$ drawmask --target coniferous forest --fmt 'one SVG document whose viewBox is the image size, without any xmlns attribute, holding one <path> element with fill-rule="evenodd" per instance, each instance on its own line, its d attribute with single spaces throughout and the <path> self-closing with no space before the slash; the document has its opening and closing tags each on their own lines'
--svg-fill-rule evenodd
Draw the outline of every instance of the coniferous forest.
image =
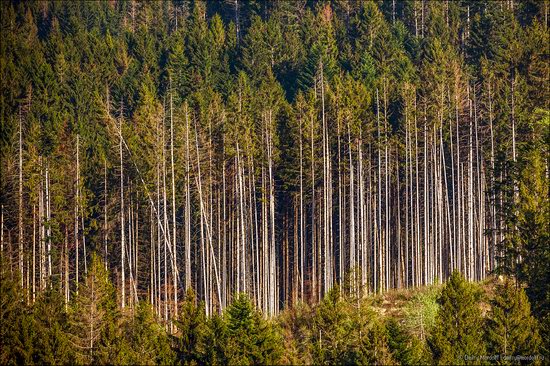
<svg viewBox="0 0 550 366">
<path fill-rule="evenodd" d="M 0 5 L 1 137 L 0 364 L 544 364 L 550 356 L 550 66 L 549 0 L 318 0 L 178 0 L 156 1 L 3 1 Z"/>
</svg>

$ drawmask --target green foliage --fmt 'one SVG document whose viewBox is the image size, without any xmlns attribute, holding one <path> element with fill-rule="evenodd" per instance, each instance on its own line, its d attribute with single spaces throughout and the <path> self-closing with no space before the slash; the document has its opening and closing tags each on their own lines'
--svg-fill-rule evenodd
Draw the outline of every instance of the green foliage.
<svg viewBox="0 0 550 366">
<path fill-rule="evenodd" d="M 176 103 L 183 101 L 186 95 L 190 92 L 191 88 L 189 70 L 189 62 L 185 53 L 185 49 L 181 39 L 175 39 L 169 51 L 167 66 L 168 76 L 168 81 L 169 85 L 175 93 L 175 99 Z M 181 37 L 181 33 L 177 35 Z"/>
<path fill-rule="evenodd" d="M 479 304 L 481 293 L 475 284 L 469 284 L 458 271 L 454 271 L 444 287 L 438 299 L 439 309 L 436 319 L 436 324 L 431 336 L 428 341 L 436 364 L 480 364 L 481 357 L 485 355 L 485 345 L 483 337 L 483 322 Z"/>
<path fill-rule="evenodd" d="M 314 320 L 315 327 L 312 336 L 314 344 L 313 359 L 314 363 L 319 364 L 328 364 L 347 363 L 356 355 L 350 353 L 352 347 L 347 342 L 352 341 L 351 333 L 354 326 L 351 321 L 349 311 L 344 301 L 340 297 L 340 292 L 339 288 L 334 288 L 327 294 L 318 308 L 315 315 Z"/>
<path fill-rule="evenodd" d="M 203 304 L 197 305 L 196 295 L 192 289 L 188 289 L 186 296 L 179 309 L 179 318 L 174 323 L 178 330 L 178 335 L 175 346 L 178 359 L 182 364 L 202 363 L 204 355 L 209 351 L 213 352 L 211 347 L 207 348 L 205 344 L 206 340 L 206 335 L 208 331 L 208 326 Z"/>
<path fill-rule="evenodd" d="M 94 363 L 105 364 L 123 361 L 118 358 L 122 356 L 119 352 L 121 342 L 118 312 L 115 290 L 108 277 L 108 273 L 100 258 L 94 255 L 84 282 L 80 284 L 69 314 L 69 334 L 70 340 L 75 347 L 75 362 L 85 364 Z"/>
<path fill-rule="evenodd" d="M 175 346 L 178 359 L 181 364 L 188 365 L 196 364 L 201 365 L 240 364 L 277 364 L 282 355 L 282 340 L 279 330 L 273 322 L 263 319 L 260 313 L 254 307 L 247 296 L 240 293 L 222 315 L 214 315 L 207 320 L 203 304 L 197 305 L 195 295 L 192 290 L 188 290 L 186 297 L 180 308 L 179 320 L 174 323 L 178 329 L 178 334 L 175 340 Z"/>
<path fill-rule="evenodd" d="M 546 110 L 537 110 L 532 116 L 531 128 L 534 142 L 519 149 L 518 160 L 513 167 L 514 171 L 505 188 L 511 191 L 509 202 L 507 208 L 507 226 L 510 233 L 501 244 L 502 255 L 499 269 L 502 273 L 514 275 L 519 281 L 526 284 L 526 293 L 533 307 L 533 312 L 540 320 L 542 329 L 547 324 L 550 311 L 550 268 L 546 265 L 550 260 L 550 249 L 548 245 L 550 238 L 550 201 L 548 191 L 550 186 L 547 173 L 548 159 L 550 155 L 550 113 Z M 543 337 L 543 351 L 548 353 L 549 346 L 547 337 Z"/>
<path fill-rule="evenodd" d="M 548 194 L 550 185 L 547 172 L 548 160 L 550 156 L 550 111 L 542 111 L 532 128 L 536 133 L 540 133 L 534 145 L 532 145 L 520 159 L 519 190 L 515 206 L 515 229 L 513 239 L 517 254 L 522 258 L 520 262 L 517 275 L 519 279 L 528 283 L 527 292 L 538 313 L 550 314 L 550 300 L 549 296 L 550 290 L 550 268 L 544 264 L 550 262 L 550 249 L 548 245 L 550 241 L 550 199 Z"/>
<path fill-rule="evenodd" d="M 145 302 L 140 302 L 137 307 L 134 317 L 126 322 L 123 326 L 123 334 L 128 344 L 129 353 L 125 361 L 130 364 L 153 365 L 164 364 L 173 364 L 175 359 L 174 351 L 171 348 L 168 336 L 165 330 L 154 318 L 151 305 Z"/>
<path fill-rule="evenodd" d="M 538 326 L 537 322 L 531 314 L 529 301 L 523 289 L 516 287 L 512 280 L 506 279 L 504 282 L 499 284 L 496 289 L 496 295 L 491 301 L 491 311 L 487 320 L 487 331 L 488 353 L 494 355 L 500 355 L 499 364 L 520 364 L 521 362 L 513 360 L 513 356 L 520 356 L 537 355 L 541 340 L 538 331 Z M 507 357 L 512 357 L 508 361 Z"/>
<path fill-rule="evenodd" d="M 206 333 L 204 339 L 204 350 L 201 364 L 208 365 L 224 365 L 228 363 L 226 352 L 228 337 L 227 325 L 224 317 L 215 313 L 209 320 L 208 318 Z"/>
<path fill-rule="evenodd" d="M 376 313 L 367 306 L 359 306 L 353 301 L 348 302 L 340 295 L 340 288 L 336 287 L 329 291 L 319 306 L 314 317 L 311 342 L 313 346 L 313 363 L 330 365 L 335 364 L 372 364 L 376 363 L 387 364 L 394 363 L 388 348 L 386 332 L 383 322 L 379 319 Z"/>
<path fill-rule="evenodd" d="M 429 358 L 430 355 L 425 343 L 405 329 L 395 318 L 391 318 L 386 323 L 388 342 L 388 346 L 394 359 L 401 365 L 407 365 L 428 364 Z"/>
<path fill-rule="evenodd" d="M 34 347 L 34 325 L 28 309 L 27 309 L 23 295 L 23 291 L 16 276 L 14 277 L 2 258 L 0 264 L 0 363 L 6 365 L 31 364 Z"/>
<path fill-rule="evenodd" d="M 224 354 L 229 364 L 276 364 L 280 358 L 283 351 L 282 347 L 282 341 L 278 329 L 269 321 L 264 320 L 259 312 L 255 309 L 247 296 L 243 294 L 239 294 L 233 302 L 227 309 L 225 314 L 227 327 L 227 342 Z"/>
<path fill-rule="evenodd" d="M 425 289 L 421 290 L 415 293 L 415 294 L 404 310 L 405 316 L 404 326 L 410 334 L 424 341 L 430 336 L 436 324 L 436 320 L 439 308 L 438 299 L 440 295 L 440 290 L 435 286 L 431 286 Z"/>
<path fill-rule="evenodd" d="M 64 300 L 57 286 L 52 286 L 38 296 L 37 300 L 33 306 L 33 310 L 32 314 L 34 319 L 35 341 L 34 340 L 35 348 L 33 358 L 33 362 L 40 364 L 68 364 L 74 355 L 73 347 L 68 336 L 68 320 Z"/>
</svg>

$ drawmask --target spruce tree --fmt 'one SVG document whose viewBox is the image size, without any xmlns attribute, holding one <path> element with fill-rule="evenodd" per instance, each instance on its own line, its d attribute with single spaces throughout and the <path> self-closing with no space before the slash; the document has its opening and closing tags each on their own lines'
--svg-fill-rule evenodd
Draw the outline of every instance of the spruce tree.
<svg viewBox="0 0 550 366">
<path fill-rule="evenodd" d="M 485 347 L 483 337 L 483 322 L 479 304 L 481 293 L 476 285 L 468 283 L 458 271 L 454 271 L 444 287 L 438 300 L 440 306 L 432 336 L 428 340 L 436 364 L 479 364 L 481 357 L 485 355 Z"/>
<path fill-rule="evenodd" d="M 509 192 L 509 196 L 516 195 L 515 200 L 511 200 L 505 205 L 506 221 L 508 234 L 500 244 L 500 261 L 498 270 L 502 273 L 509 274 L 514 274 L 519 282 L 526 285 L 525 290 L 531 304 L 533 313 L 539 321 L 542 333 L 550 331 L 550 268 L 547 264 L 550 260 L 550 208 L 548 172 L 548 159 L 550 148 L 550 112 L 546 110 L 536 110 L 531 117 L 530 128 L 532 132 L 532 143 L 521 146 L 517 163 L 512 165 L 513 179 L 509 179 L 503 187 Z M 548 357 L 550 350 L 549 337 L 543 337 L 541 352 Z"/>
<path fill-rule="evenodd" d="M 0 364 L 7 365 L 11 365 L 28 364 L 32 363 L 33 343 L 33 326 L 32 317 L 29 313 L 24 301 L 23 291 L 19 284 L 19 279 L 13 277 L 8 266 L 4 264 L 4 258 L 0 258 Z"/>
<path fill-rule="evenodd" d="M 263 319 L 258 311 L 254 309 L 253 305 L 247 296 L 243 294 L 239 294 L 225 313 L 227 326 L 228 338 L 225 350 L 225 355 L 229 364 L 275 364 L 281 356 L 282 350 L 282 341 L 278 332 L 270 322 Z"/>
<path fill-rule="evenodd" d="M 312 341 L 313 347 L 313 363 L 318 364 L 392 364 L 394 361 L 388 348 L 386 332 L 383 324 L 376 313 L 368 306 L 357 306 L 356 299 L 346 299 L 341 296 L 340 288 L 337 286 L 329 291 L 318 308 L 313 321 Z"/>
<path fill-rule="evenodd" d="M 175 356 L 174 352 L 170 347 L 168 336 L 164 328 L 154 320 L 151 305 L 145 302 L 140 302 L 137 307 L 134 317 L 127 322 L 125 327 L 124 334 L 127 340 L 130 350 L 128 358 L 124 360 L 130 364 L 153 365 L 161 364 L 163 365 L 173 363 Z"/>
<path fill-rule="evenodd" d="M 98 363 L 103 364 L 112 363 L 118 361 L 118 357 L 123 355 L 118 353 L 121 340 L 118 327 L 118 314 L 115 291 L 108 277 L 108 273 L 99 257 L 93 255 L 91 264 L 84 282 L 80 284 L 79 289 L 69 313 L 70 339 L 75 348 L 75 362 L 83 364 Z"/>
<path fill-rule="evenodd" d="M 335 287 L 325 295 L 325 297 L 318 307 L 314 320 L 314 331 L 312 332 L 313 354 L 313 360 L 315 364 L 335 364 L 346 363 L 355 357 L 347 352 L 352 350 L 350 346 L 352 328 L 354 326 L 350 320 L 346 305 L 340 296 L 340 289 Z"/>
<path fill-rule="evenodd" d="M 354 364 L 362 365 L 369 364 L 373 364 L 394 365 L 395 361 L 388 346 L 388 340 L 385 327 L 382 321 L 374 311 L 366 307 L 362 307 L 351 324 L 357 325 L 356 333 L 351 338 L 357 340 L 352 344 L 354 352 L 353 354 L 354 358 L 349 361 Z M 357 345 L 354 344 L 356 341 Z"/>
<path fill-rule="evenodd" d="M 226 350 L 229 335 L 226 322 L 223 316 L 215 314 L 207 320 L 206 332 L 204 336 L 204 346 L 201 352 L 201 348 L 197 347 L 200 354 L 199 364 L 204 365 L 225 365 L 229 362 L 227 358 Z"/>
<path fill-rule="evenodd" d="M 34 329 L 35 329 L 34 342 L 33 361 L 39 364 L 67 364 L 73 356 L 73 350 L 67 334 L 68 328 L 68 321 L 62 294 L 60 292 L 58 286 L 52 286 L 40 295 L 33 307 Z"/>
<path fill-rule="evenodd" d="M 429 354 L 423 341 L 407 332 L 399 322 L 395 318 L 391 318 L 386 322 L 386 327 L 388 339 L 388 346 L 394 359 L 401 365 L 426 364 L 429 362 Z"/>
<path fill-rule="evenodd" d="M 179 362 L 185 364 L 196 363 L 201 364 L 207 350 L 205 347 L 205 340 L 207 331 L 206 316 L 203 304 L 197 304 L 197 299 L 193 290 L 190 287 L 183 302 L 181 303 L 179 311 L 179 317 L 174 323 L 178 329 L 179 335 L 176 340 L 176 351 Z"/>
<path fill-rule="evenodd" d="M 499 364 L 517 364 L 521 363 L 513 358 L 513 356 L 519 356 L 536 355 L 541 341 L 538 330 L 537 322 L 531 314 L 530 305 L 529 301 L 523 289 L 516 287 L 512 280 L 506 279 L 503 283 L 499 284 L 496 289 L 496 295 L 491 301 L 491 311 L 487 323 L 487 338 L 489 354 L 499 355 Z"/>
</svg>

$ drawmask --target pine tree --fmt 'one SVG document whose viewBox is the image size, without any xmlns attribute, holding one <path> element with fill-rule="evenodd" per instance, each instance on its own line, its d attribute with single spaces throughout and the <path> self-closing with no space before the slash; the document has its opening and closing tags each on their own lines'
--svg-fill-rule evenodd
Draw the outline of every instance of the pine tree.
<svg viewBox="0 0 550 366">
<path fill-rule="evenodd" d="M 432 335 L 428 341 L 436 364 L 480 364 L 480 356 L 485 356 L 485 346 L 483 338 L 483 322 L 479 305 L 481 293 L 476 285 L 468 283 L 458 271 L 454 271 L 444 287 L 438 301 L 440 308 L 436 320 L 436 325 Z"/>
<path fill-rule="evenodd" d="M 178 329 L 179 333 L 175 346 L 178 359 L 180 363 L 185 364 L 195 363 L 202 364 L 205 353 L 209 350 L 205 346 L 205 340 L 208 329 L 205 311 L 203 303 L 197 305 L 197 299 L 193 290 L 189 288 L 183 301 L 180 306 L 179 313 L 179 318 L 174 323 Z"/>
<path fill-rule="evenodd" d="M 335 287 L 329 291 L 317 309 L 314 319 L 314 331 L 312 332 L 313 354 L 313 360 L 315 364 L 339 364 L 348 362 L 355 357 L 349 354 L 351 350 L 350 343 L 352 340 L 351 334 L 354 324 L 350 321 L 348 311 L 345 302 L 341 299 L 339 287 Z"/>
<path fill-rule="evenodd" d="M 550 292 L 549 282 L 550 274 L 550 269 L 546 264 L 550 259 L 550 252 L 548 244 L 550 229 L 550 201 L 548 193 L 548 178 L 546 172 L 548 168 L 548 156 L 550 136 L 550 113 L 546 110 L 536 110 L 530 117 L 531 143 L 519 145 L 517 162 L 509 163 L 511 172 L 508 178 L 498 187 L 501 193 L 516 199 L 510 199 L 504 204 L 504 209 L 507 234 L 499 244 L 499 272 L 514 275 L 519 282 L 526 285 L 525 290 L 531 304 L 533 313 L 539 319 L 541 333 L 550 328 L 550 300 L 548 296 Z M 550 345 L 546 337 L 542 337 L 541 353 L 548 355 Z"/>
<path fill-rule="evenodd" d="M 491 311 L 487 320 L 487 338 L 489 354 L 500 355 L 500 364 L 521 363 L 521 362 L 506 358 L 512 356 L 536 355 L 541 341 L 538 330 L 538 325 L 535 319 L 531 314 L 529 301 L 523 289 L 516 287 L 512 280 L 506 278 L 504 282 L 499 284 L 496 289 L 496 295 L 491 301 Z"/>
<path fill-rule="evenodd" d="M 215 314 L 207 320 L 207 327 L 204 339 L 204 351 L 200 356 L 202 361 L 198 364 L 205 365 L 224 365 L 228 364 L 228 355 L 226 351 L 229 335 L 225 318 L 217 314 Z M 200 352 L 201 348 L 197 347 Z"/>
<path fill-rule="evenodd" d="M 163 364 L 161 365 L 172 364 L 175 358 L 174 352 L 170 347 L 170 343 L 166 332 L 161 325 L 157 323 L 153 316 L 151 305 L 145 302 L 140 302 L 137 307 L 136 312 L 133 318 L 127 321 L 124 327 L 124 334 L 128 343 L 129 354 L 125 361 L 129 364 L 154 365 Z"/>
<path fill-rule="evenodd" d="M 352 298 L 346 299 L 341 296 L 340 290 L 337 285 L 327 293 L 318 308 L 314 318 L 311 342 L 313 346 L 313 363 L 318 364 L 390 364 L 395 363 L 388 347 L 388 342 L 384 325 L 373 310 L 366 306 L 357 306 L 357 299 Z"/>
<path fill-rule="evenodd" d="M 116 362 L 118 354 L 117 342 L 120 341 L 118 325 L 118 312 L 116 302 L 115 290 L 109 279 L 107 270 L 98 256 L 94 255 L 88 273 L 83 284 L 79 285 L 79 291 L 69 312 L 69 338 L 75 349 L 75 362 L 80 363 L 109 363 Z"/>
<path fill-rule="evenodd" d="M 425 364 L 429 363 L 429 353 L 423 341 L 407 332 L 399 322 L 396 319 L 392 318 L 386 323 L 386 327 L 388 335 L 388 345 L 393 357 L 398 363 L 402 365 Z"/>
<path fill-rule="evenodd" d="M 259 312 L 254 309 L 253 305 L 245 294 L 239 294 L 231 305 L 227 309 L 225 314 L 227 327 L 227 342 L 225 350 L 225 355 L 229 364 L 273 364 L 277 363 L 282 353 L 282 341 L 277 329 L 268 321 L 263 320 Z"/>
<path fill-rule="evenodd" d="M 185 50 L 181 37 L 183 37 L 182 32 L 177 32 L 173 37 L 174 39 L 170 48 L 166 67 L 168 75 L 168 83 L 169 85 L 175 93 L 175 102 L 179 103 L 188 95 L 191 88 L 189 70 L 189 62 L 184 52 Z"/>
<path fill-rule="evenodd" d="M 33 320 L 25 304 L 22 288 L 19 285 L 19 280 L 13 278 L 8 266 L 4 264 L 3 256 L 0 261 L 0 363 L 6 365 L 31 364 L 34 347 L 33 341 L 34 335 L 34 329 Z"/>
<path fill-rule="evenodd" d="M 525 155 L 520 158 L 522 167 L 519 176 L 519 190 L 514 212 L 510 223 L 514 225 L 512 241 L 518 255 L 515 259 L 519 262 L 517 276 L 528 285 L 526 291 L 538 314 L 548 316 L 550 312 L 550 300 L 548 296 L 550 292 L 550 267 L 544 264 L 550 262 L 550 249 L 548 244 L 550 240 L 550 200 L 549 196 L 548 159 L 550 152 L 550 111 L 545 111 L 541 120 L 532 127 L 534 131 L 545 131 L 546 133 L 539 137 L 539 142 L 532 145 Z"/>
<path fill-rule="evenodd" d="M 72 345 L 67 334 L 68 330 L 68 321 L 63 296 L 60 292 L 58 286 L 53 286 L 41 293 L 33 307 L 34 328 L 36 333 L 34 342 L 35 346 L 33 354 L 33 361 L 40 364 L 68 364 L 73 356 Z"/>
</svg>

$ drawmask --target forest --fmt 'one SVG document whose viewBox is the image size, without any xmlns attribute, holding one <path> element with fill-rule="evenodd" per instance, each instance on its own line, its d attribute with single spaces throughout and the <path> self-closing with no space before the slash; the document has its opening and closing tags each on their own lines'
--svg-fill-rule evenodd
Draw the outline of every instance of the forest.
<svg viewBox="0 0 550 366">
<path fill-rule="evenodd" d="M 549 0 L 315 0 L 10 1 L 0 3 L 1 133 L 0 364 L 544 364 L 550 355 L 550 81 Z"/>
</svg>

